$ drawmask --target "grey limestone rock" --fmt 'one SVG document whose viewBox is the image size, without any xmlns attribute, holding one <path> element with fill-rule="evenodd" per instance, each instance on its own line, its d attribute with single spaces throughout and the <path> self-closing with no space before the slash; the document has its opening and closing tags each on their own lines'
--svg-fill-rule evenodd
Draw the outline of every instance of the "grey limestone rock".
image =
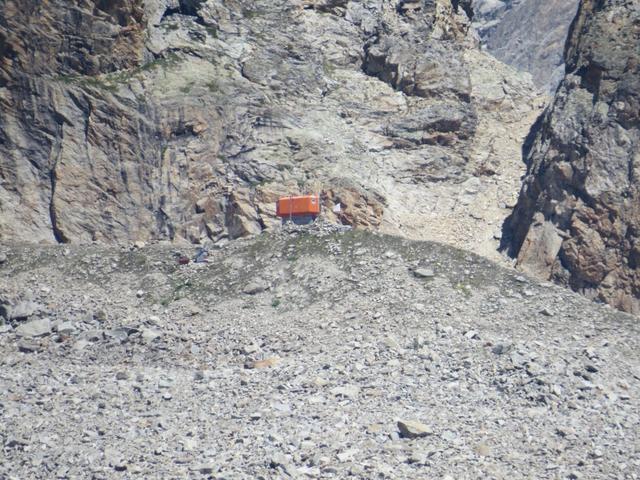
<svg viewBox="0 0 640 480">
<path fill-rule="evenodd" d="M 35 314 L 41 309 L 40 305 L 33 300 L 16 298 L 11 298 L 8 297 L 4 298 L 0 298 L 0 314 L 6 321 L 19 320 L 24 320 Z"/>
<path fill-rule="evenodd" d="M 257 279 L 250 282 L 243 288 L 243 292 L 248 295 L 254 295 L 265 291 L 269 289 L 269 284 L 265 280 L 261 279 Z"/>
<path fill-rule="evenodd" d="M 426 425 L 420 422 L 412 420 L 399 420 L 397 424 L 401 437 L 406 438 L 416 438 L 425 437 L 433 434 L 433 430 Z"/>
<path fill-rule="evenodd" d="M 414 275 L 419 278 L 423 278 L 427 279 L 434 278 L 435 276 L 433 269 L 429 268 L 419 268 L 414 270 Z"/>
<path fill-rule="evenodd" d="M 32 320 L 21 324 L 16 328 L 16 332 L 19 336 L 28 337 L 37 337 L 49 335 L 51 332 L 52 328 L 50 319 L 46 318 L 42 319 Z"/>
<path fill-rule="evenodd" d="M 146 343 L 151 343 L 156 341 L 162 337 L 162 332 L 157 329 L 149 328 L 144 328 L 143 330 L 142 328 L 141 336 L 142 340 Z"/>
</svg>

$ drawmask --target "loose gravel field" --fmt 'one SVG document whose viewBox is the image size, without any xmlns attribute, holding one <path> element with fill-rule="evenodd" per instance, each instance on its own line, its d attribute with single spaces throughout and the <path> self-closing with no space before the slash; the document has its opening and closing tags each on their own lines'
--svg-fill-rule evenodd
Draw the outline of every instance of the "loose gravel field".
<svg viewBox="0 0 640 480">
<path fill-rule="evenodd" d="M 211 251 L 207 263 L 178 265 L 180 255 L 194 256 L 192 249 L 165 245 L 124 248 L 97 246 L 0 246 L 0 357 L 0 479 L 212 478 L 217 479 L 341 478 L 518 479 L 636 479 L 640 471 L 640 388 L 639 321 L 550 284 L 541 284 L 475 256 L 444 246 L 356 231 L 318 231 L 282 232 L 236 241 Z"/>
</svg>

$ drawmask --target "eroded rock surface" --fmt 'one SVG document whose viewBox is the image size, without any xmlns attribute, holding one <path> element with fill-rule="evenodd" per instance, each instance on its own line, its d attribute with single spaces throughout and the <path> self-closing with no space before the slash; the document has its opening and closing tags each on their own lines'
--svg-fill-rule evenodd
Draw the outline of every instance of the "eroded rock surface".
<svg viewBox="0 0 640 480">
<path fill-rule="evenodd" d="M 311 191 L 325 192 L 329 210 L 338 201 L 344 207 L 338 221 L 421 238 L 433 238 L 492 253 L 497 245 L 495 232 L 513 199 L 523 167 L 519 163 L 519 146 L 541 105 L 529 80 L 481 52 L 469 24 L 469 2 L 431 1 L 218 1 L 85 1 L 73 6 L 60 1 L 26 3 L 11 0 L 3 3 L 0 27 L 2 60 L 0 146 L 0 236 L 1 240 L 130 242 L 163 239 L 197 242 L 249 235 L 277 225 L 272 201 L 279 195 Z M 486 206 L 472 217 L 470 205 Z"/>
<path fill-rule="evenodd" d="M 528 170 L 516 209 L 509 223 L 512 230 L 511 248 L 521 267 L 548 278 L 552 278 L 588 295 L 630 312 L 640 312 L 640 211 L 638 207 L 640 180 L 640 126 L 639 122 L 640 100 L 640 6 L 635 2 L 610 0 L 603 2 L 584 1 L 573 25 L 566 52 L 567 73 L 552 104 L 547 110 L 533 134 L 527 157 Z"/>
</svg>

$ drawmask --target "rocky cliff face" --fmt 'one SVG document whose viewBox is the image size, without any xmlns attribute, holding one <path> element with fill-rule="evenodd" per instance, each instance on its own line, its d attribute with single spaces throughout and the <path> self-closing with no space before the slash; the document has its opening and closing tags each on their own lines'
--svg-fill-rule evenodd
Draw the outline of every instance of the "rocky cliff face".
<svg viewBox="0 0 640 480">
<path fill-rule="evenodd" d="M 636 2 L 613 0 L 596 2 L 584 0 L 572 28 L 566 51 L 567 72 L 554 101 L 540 121 L 528 151 L 528 170 L 516 209 L 509 223 L 513 236 L 511 247 L 521 267 L 543 276 L 568 284 L 574 289 L 628 311 L 640 312 L 640 212 L 638 205 L 640 194 L 640 102 L 640 5 Z"/>
<path fill-rule="evenodd" d="M 488 251 L 493 250 L 495 229 L 513 195 L 521 172 L 517 162 L 519 145 L 538 109 L 533 87 L 525 78 L 481 52 L 469 27 L 469 3 L 445 0 L 352 2 L 347 0 L 293 1 L 139 0 L 66 2 L 9 0 L 0 6 L 0 99 L 3 119 L 0 125 L 0 240 L 121 242 L 160 239 L 198 241 L 254 234 L 277 223 L 273 203 L 279 194 L 324 190 L 328 206 L 340 202 L 344 209 L 338 221 L 422 238 L 455 239 L 458 245 L 482 242 Z M 470 205 L 483 204 L 482 214 L 470 218 Z"/>
<path fill-rule="evenodd" d="M 536 84 L 547 91 L 555 91 L 564 74 L 563 50 L 570 24 L 575 16 L 579 0 L 473 0 L 474 24 L 488 50 L 500 60 L 521 70 L 531 73 Z"/>
<path fill-rule="evenodd" d="M 119 195 L 130 197 L 134 192 L 122 184 L 135 184 L 143 175 L 132 174 L 131 182 L 119 182 L 117 178 L 127 176 L 127 162 L 137 163 L 130 170 L 146 168 L 144 159 L 153 153 L 146 151 L 145 136 L 127 134 L 140 125 L 127 110 L 98 89 L 99 75 L 135 68 L 143 63 L 145 29 L 142 2 L 81 2 L 75 6 L 67 2 L 11 1 L 2 4 L 0 19 L 0 107 L 4 115 L 0 127 L 0 208 L 2 212 L 0 227 L 1 237 L 66 241 L 76 238 L 96 238 L 106 226 L 103 218 L 120 217 L 121 222 L 132 221 L 123 213 L 129 200 L 109 201 Z"/>
</svg>

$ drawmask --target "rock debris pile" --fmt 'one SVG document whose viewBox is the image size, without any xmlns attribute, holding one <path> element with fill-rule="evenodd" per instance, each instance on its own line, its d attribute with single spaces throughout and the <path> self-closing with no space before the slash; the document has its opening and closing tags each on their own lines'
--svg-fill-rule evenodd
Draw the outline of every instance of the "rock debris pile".
<svg viewBox="0 0 640 480">
<path fill-rule="evenodd" d="M 319 236 L 324 236 L 336 233 L 346 232 L 352 230 L 351 225 L 342 225 L 327 221 L 327 220 L 321 217 L 309 225 L 298 225 L 292 222 L 285 222 L 282 227 L 281 232 L 286 235 L 289 234 L 295 234 L 300 233 Z"/>
<path fill-rule="evenodd" d="M 2 247 L 7 260 L 0 265 L 0 418 L 0 478 L 306 478 L 636 478 L 640 468 L 640 401 L 639 327 L 634 318 L 547 283 L 537 283 L 471 254 L 433 243 L 421 243 L 359 231 L 333 232 L 320 236 L 301 231 L 276 233 L 240 240 L 210 251 L 207 263 L 179 265 L 173 256 L 174 246 L 155 245 L 132 249 L 89 246 Z"/>
</svg>

